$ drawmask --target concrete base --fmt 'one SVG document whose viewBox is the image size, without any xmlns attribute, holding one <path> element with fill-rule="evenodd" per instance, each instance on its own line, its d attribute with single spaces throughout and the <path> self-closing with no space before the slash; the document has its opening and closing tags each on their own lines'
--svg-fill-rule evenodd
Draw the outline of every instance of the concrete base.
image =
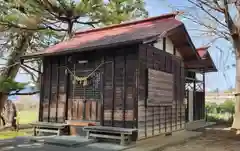
<svg viewBox="0 0 240 151">
<path fill-rule="evenodd" d="M 206 122 L 205 119 L 201 119 L 203 120 L 199 120 L 186 123 L 186 127 L 185 125 L 186 130 L 193 131 L 191 130 L 196 130 L 200 128 L 208 127 L 209 126 L 217 124 L 213 122 Z"/>
<path fill-rule="evenodd" d="M 163 149 L 166 147 L 183 143 L 191 139 L 198 137 L 203 133 L 201 132 L 197 132 L 182 130 L 183 131 L 174 132 L 173 131 L 172 136 L 166 136 L 162 135 L 154 137 L 139 141 L 133 146 L 129 147 L 128 149 L 124 149 L 124 151 L 158 151 Z"/>
<path fill-rule="evenodd" d="M 56 136 L 54 137 L 47 137 L 40 139 L 36 139 L 36 142 L 41 142 L 45 144 L 49 144 L 53 145 L 69 147 L 76 147 L 85 146 L 90 144 L 95 143 L 95 140 L 89 139 L 84 138 L 86 137 L 76 136 Z"/>
<path fill-rule="evenodd" d="M 21 137 L 14 139 L 8 140 L 10 141 L 3 140 L 3 142 L 0 141 L 0 144 L 2 143 L 2 146 L 0 145 L 0 150 L 28 151 L 84 151 L 123 151 L 121 150 L 130 151 L 155 151 L 164 149 L 166 147 L 183 143 L 189 140 L 198 137 L 203 133 L 199 132 L 181 130 L 183 131 L 173 132 L 172 136 L 168 136 L 162 135 L 135 142 L 136 144 L 129 146 L 121 146 L 117 144 L 108 143 L 100 142 L 92 142 L 92 140 L 88 140 L 84 138 L 82 138 L 71 136 L 67 136 L 37 137 Z M 35 142 L 31 139 L 35 138 Z"/>
</svg>

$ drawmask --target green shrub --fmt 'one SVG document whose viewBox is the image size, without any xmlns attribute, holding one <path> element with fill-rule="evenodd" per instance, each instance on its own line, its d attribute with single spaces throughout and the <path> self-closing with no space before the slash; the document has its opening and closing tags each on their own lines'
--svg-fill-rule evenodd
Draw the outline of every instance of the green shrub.
<svg viewBox="0 0 240 151">
<path fill-rule="evenodd" d="M 207 114 L 206 112 L 207 117 L 207 121 L 211 122 L 222 123 L 228 123 L 228 124 L 233 122 L 233 117 L 235 106 L 235 104 L 233 100 L 227 100 L 223 103 L 219 104 L 219 105 L 215 103 L 211 103 L 207 102 L 205 108 L 206 106 L 206 108 Z"/>
<path fill-rule="evenodd" d="M 228 124 L 228 125 L 232 124 L 233 120 L 233 118 L 226 119 L 222 118 L 216 114 L 217 115 L 207 115 L 206 119 L 207 119 L 208 122 L 216 122 L 218 124 Z"/>
<path fill-rule="evenodd" d="M 222 113 L 228 113 L 233 114 L 235 111 L 235 105 L 234 101 L 230 100 L 226 100 L 225 102 L 219 105 L 220 108 Z"/>
</svg>

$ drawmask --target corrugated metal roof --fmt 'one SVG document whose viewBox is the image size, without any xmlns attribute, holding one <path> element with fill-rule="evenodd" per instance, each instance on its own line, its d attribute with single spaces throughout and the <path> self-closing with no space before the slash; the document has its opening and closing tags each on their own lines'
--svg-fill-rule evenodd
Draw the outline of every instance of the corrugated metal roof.
<svg viewBox="0 0 240 151">
<path fill-rule="evenodd" d="M 108 45 L 125 43 L 138 40 L 140 41 L 150 37 L 156 36 L 167 33 L 167 31 L 171 30 L 179 26 L 184 24 L 183 23 L 175 19 L 176 12 L 171 14 L 168 14 L 156 17 L 148 18 L 143 20 L 126 23 L 121 24 L 112 26 L 79 32 L 76 33 L 75 36 L 67 41 L 61 42 L 57 44 L 46 49 L 45 51 L 37 53 L 27 55 L 24 57 L 29 57 L 45 55 L 53 55 L 58 54 L 69 53 L 75 51 L 82 51 L 95 49 L 99 47 L 108 46 Z"/>
</svg>

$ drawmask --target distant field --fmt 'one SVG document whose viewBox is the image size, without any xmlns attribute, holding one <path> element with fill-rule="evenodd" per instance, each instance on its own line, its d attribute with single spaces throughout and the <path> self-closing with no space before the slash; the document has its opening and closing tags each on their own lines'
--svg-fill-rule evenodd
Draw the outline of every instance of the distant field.
<svg viewBox="0 0 240 151">
<path fill-rule="evenodd" d="M 26 111 L 21 111 L 20 113 L 19 124 L 27 124 L 38 120 L 38 111 L 36 110 L 30 110 Z"/>
</svg>

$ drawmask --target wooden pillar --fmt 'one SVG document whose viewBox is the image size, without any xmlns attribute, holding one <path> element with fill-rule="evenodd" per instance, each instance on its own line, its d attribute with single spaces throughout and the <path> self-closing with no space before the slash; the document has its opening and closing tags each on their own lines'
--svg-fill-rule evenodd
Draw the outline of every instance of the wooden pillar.
<svg viewBox="0 0 240 151">
<path fill-rule="evenodd" d="M 64 85 L 65 97 L 65 103 L 66 101 L 65 106 L 65 110 L 64 108 L 65 114 L 65 115 L 64 119 L 65 117 L 64 121 L 68 119 L 68 105 L 69 91 L 69 72 L 65 67 L 65 76 L 64 83 L 65 81 Z M 66 56 L 65 59 L 65 66 L 68 67 L 68 56 Z"/>
<path fill-rule="evenodd" d="M 57 82 L 56 89 L 57 87 L 56 93 L 57 97 L 56 104 L 56 116 L 55 114 L 56 118 L 55 116 L 55 121 L 58 122 L 58 110 L 59 96 L 59 90 L 60 76 L 60 59 L 58 59 L 57 62 L 57 74 L 56 72 L 57 76 L 56 74 Z"/>
<path fill-rule="evenodd" d="M 123 126 L 125 129 L 126 125 L 126 104 L 127 90 L 127 84 L 126 69 L 126 53 L 124 50 L 124 60 L 123 75 Z"/>
<path fill-rule="evenodd" d="M 139 76 L 140 70 L 140 61 L 139 52 L 139 48 L 138 46 L 137 57 L 137 63 L 135 67 L 136 69 L 135 73 L 136 71 L 135 77 L 136 75 L 135 80 L 136 78 L 135 83 L 136 81 L 135 86 L 135 92 L 134 96 L 135 94 L 134 103 L 134 114 L 133 112 L 134 116 L 134 120 L 133 118 L 135 124 L 134 128 L 138 128 L 138 108 L 139 92 L 139 80 L 140 74 Z"/>
<path fill-rule="evenodd" d="M 196 73 L 195 73 L 193 85 L 193 120 L 196 120 Z"/>
<path fill-rule="evenodd" d="M 176 48 L 177 47 L 173 46 L 173 55 L 176 56 Z"/>
<path fill-rule="evenodd" d="M 203 115 L 202 119 L 203 117 L 206 121 L 205 108 L 205 70 L 204 68 L 202 75 L 203 73 L 203 112 L 202 115 L 203 113 L 202 117 Z"/>
<path fill-rule="evenodd" d="M 44 94 L 44 79 L 46 75 L 45 76 L 46 63 L 44 57 L 42 61 L 43 63 L 43 71 L 40 75 L 40 79 L 41 77 L 40 82 L 40 96 L 39 111 L 39 117 L 38 115 L 39 121 L 43 121 L 43 108 Z"/>
<path fill-rule="evenodd" d="M 144 119 L 145 117 L 144 122 L 145 122 L 144 124 L 145 128 L 144 126 L 145 130 L 145 136 L 147 139 L 147 129 L 148 131 L 147 126 L 147 111 L 148 99 L 147 101 L 148 97 L 148 68 L 147 70 L 148 66 L 148 60 L 149 62 L 148 57 L 148 50 L 149 49 L 145 48 L 145 57 L 144 55 L 145 59 L 144 69 L 145 71 L 145 83 L 144 81 L 145 88 L 144 86 L 145 90 L 145 99 L 144 97 L 145 101 L 144 99 L 145 103 L 145 108 L 144 113 L 145 111 L 144 115 L 145 115 Z"/>
<path fill-rule="evenodd" d="M 104 63 L 103 66 L 103 70 L 101 76 L 101 109 L 100 124 L 102 126 L 104 126 L 104 104 L 105 94 L 104 96 L 105 92 L 105 88 L 104 90 L 105 84 L 105 69 L 106 71 L 105 62 L 105 56 L 103 56 L 102 63 Z"/>
<path fill-rule="evenodd" d="M 116 92 L 115 87 L 115 82 L 116 84 L 115 77 L 115 54 L 113 54 L 113 56 L 112 60 L 113 58 L 112 63 L 112 114 L 111 121 L 111 125 L 114 126 L 114 119 L 115 105 L 115 90 Z"/>
<path fill-rule="evenodd" d="M 49 82 L 48 80 L 49 84 L 49 88 L 48 99 L 48 122 L 50 122 L 50 110 L 51 106 L 52 94 L 52 61 L 50 60 L 48 61 L 49 65 Z"/>
<path fill-rule="evenodd" d="M 166 37 L 163 37 L 163 51 L 166 51 Z"/>
</svg>

